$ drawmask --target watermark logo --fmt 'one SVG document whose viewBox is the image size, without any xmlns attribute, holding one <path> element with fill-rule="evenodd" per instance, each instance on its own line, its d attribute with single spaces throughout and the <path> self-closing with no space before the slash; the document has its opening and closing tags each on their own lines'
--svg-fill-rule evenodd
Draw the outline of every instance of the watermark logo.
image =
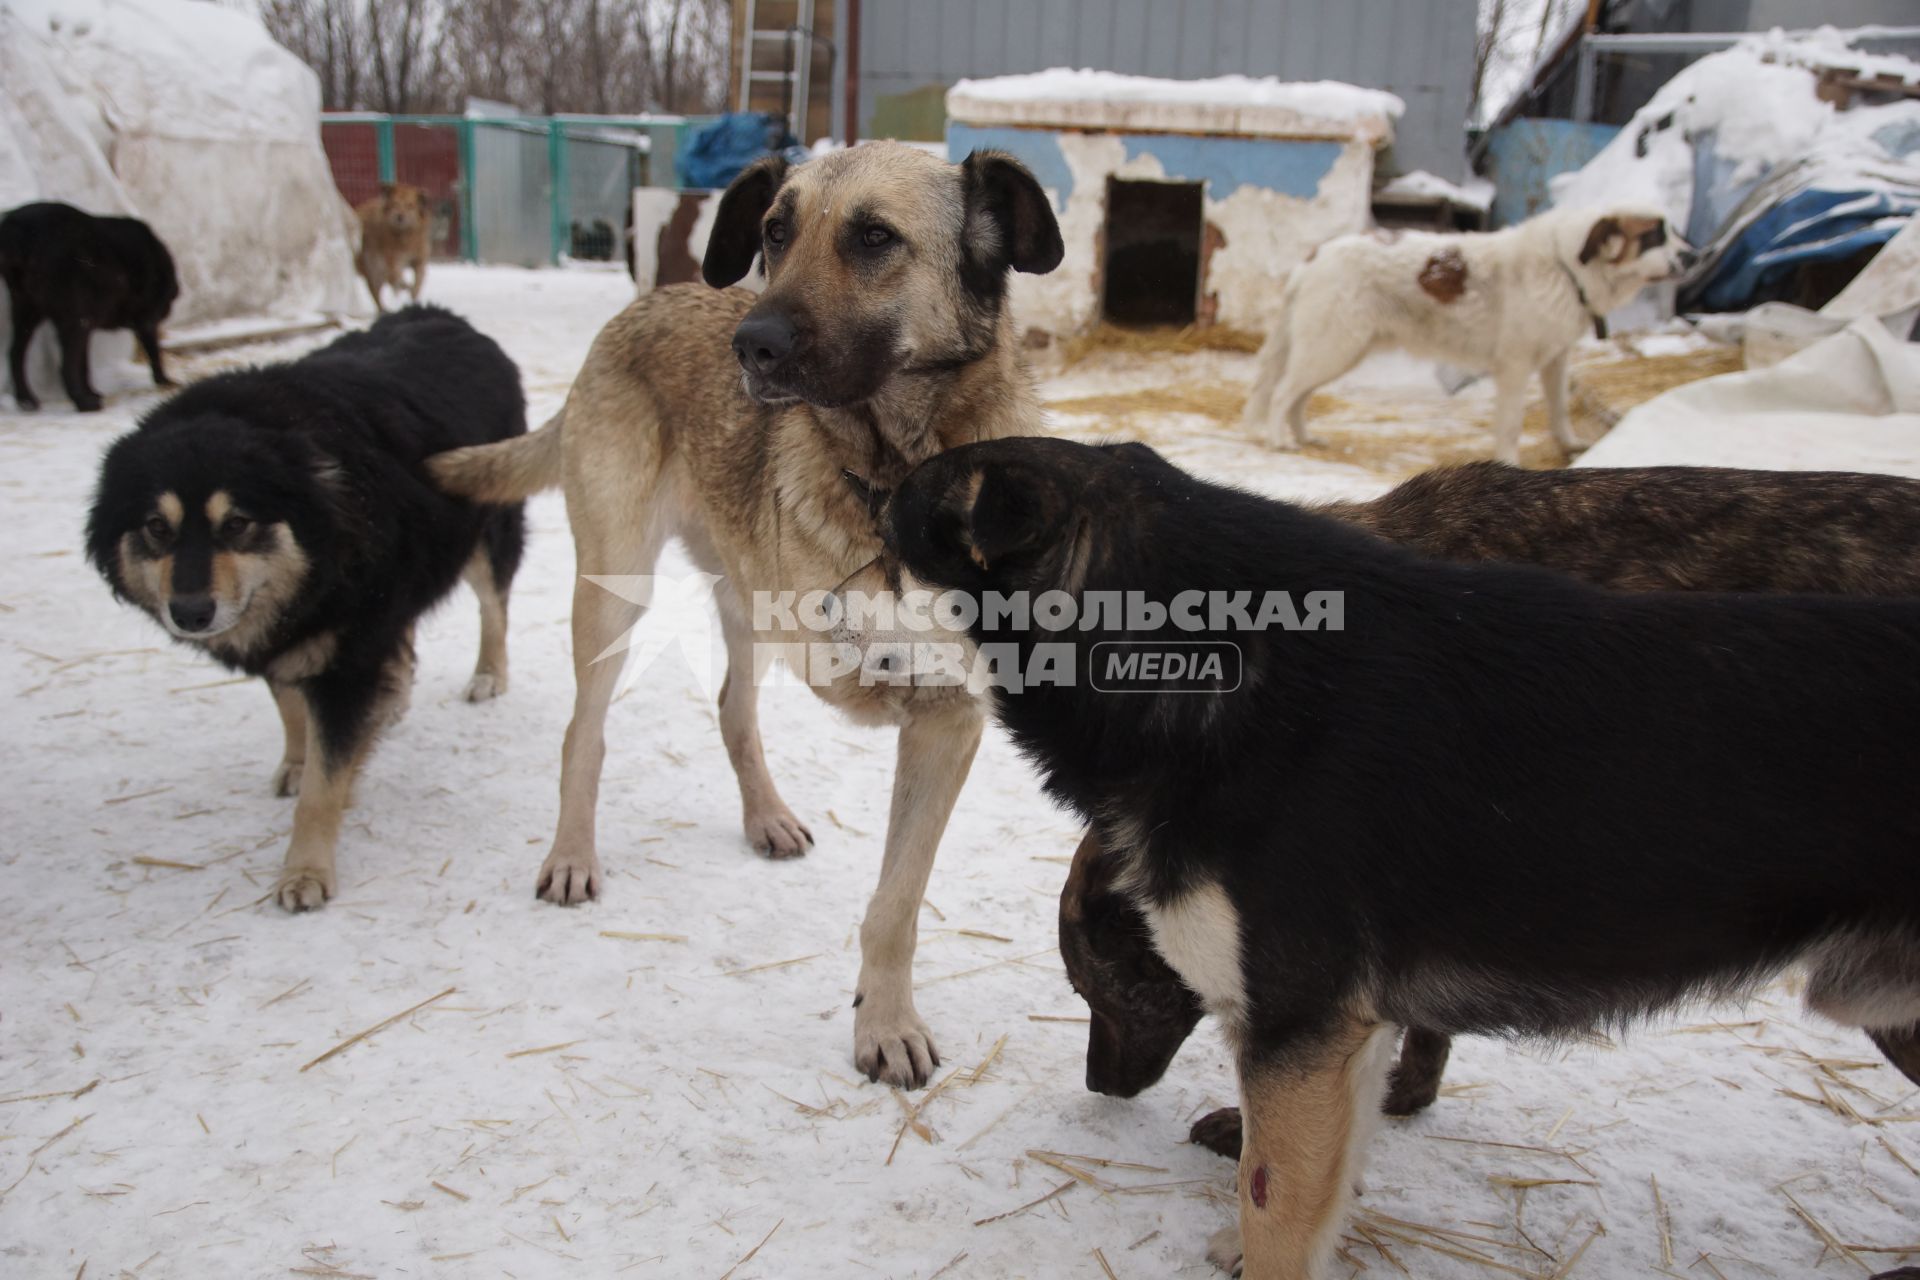
<svg viewBox="0 0 1920 1280">
<path fill-rule="evenodd" d="M 1089 683 L 1096 691 L 1114 693 L 1202 692 L 1227 694 L 1241 687 L 1243 654 L 1237 644 L 1227 641 L 1147 641 L 1107 641 L 1094 644 L 1090 657 Z"/>
<path fill-rule="evenodd" d="M 697 571 L 677 577 L 662 575 L 582 575 L 586 580 L 639 609 L 637 621 L 592 660 L 596 664 L 612 660 L 624 664 L 615 697 L 625 694 L 665 653 L 678 651 L 705 695 L 714 696 L 718 688 L 717 674 L 725 658 L 715 659 L 724 650 L 715 629 L 714 594 L 722 576 Z"/>
<path fill-rule="evenodd" d="M 697 572 L 681 575 L 584 575 L 588 581 L 638 609 L 636 623 L 592 659 L 623 663 L 617 694 L 624 694 L 669 651 L 677 651 L 705 695 L 714 696 L 730 660 L 751 660 L 753 670 L 733 673 L 758 685 L 779 670 L 805 685 L 820 687 L 853 680 L 864 686 L 950 686 L 975 694 L 1086 682 L 1101 693 L 1232 692 L 1242 686 L 1244 659 L 1240 644 L 1222 637 L 1244 632 L 1345 630 L 1345 600 L 1343 592 L 1225 591 L 1184 591 L 1162 600 L 1137 591 L 1011 593 L 810 591 L 754 592 L 743 603 L 754 641 L 729 654 L 714 626 L 718 575 Z"/>
</svg>

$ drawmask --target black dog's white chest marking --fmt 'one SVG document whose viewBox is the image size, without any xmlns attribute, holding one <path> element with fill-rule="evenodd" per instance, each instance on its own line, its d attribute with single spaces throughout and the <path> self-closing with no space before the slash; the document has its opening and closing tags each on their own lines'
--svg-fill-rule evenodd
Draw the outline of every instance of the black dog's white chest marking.
<svg viewBox="0 0 1920 1280">
<path fill-rule="evenodd" d="M 1238 913 L 1220 885 L 1208 882 L 1190 889 L 1164 905 L 1144 897 L 1140 902 L 1158 951 L 1205 1003 L 1209 1011 L 1234 1025 L 1245 1016 L 1246 994 L 1241 959 L 1241 937 Z"/>
</svg>

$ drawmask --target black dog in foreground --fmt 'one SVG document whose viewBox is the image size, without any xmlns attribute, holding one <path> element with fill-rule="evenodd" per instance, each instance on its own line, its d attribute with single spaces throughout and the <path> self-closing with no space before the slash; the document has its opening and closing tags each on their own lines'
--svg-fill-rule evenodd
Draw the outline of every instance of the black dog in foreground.
<svg viewBox="0 0 1920 1280">
<path fill-rule="evenodd" d="M 1477 463 L 1422 473 L 1377 500 L 1318 508 L 1428 555 L 1462 562 L 1499 561 L 1551 567 L 1615 589 L 1920 596 L 1920 481 L 1884 475 L 1776 472 L 1690 467 L 1525 471 L 1496 463 Z M 1129 1098 L 1157 1081 L 1203 1014 L 1201 1004 L 1154 949 L 1145 919 L 1114 882 L 1121 869 L 1090 836 L 1078 849 L 1060 901 L 1061 950 L 1069 978 L 1092 1009 L 1086 1081 L 1092 1091 Z M 1450 1049 L 1450 1037 L 1424 1028 L 1410 1028 L 1391 1076 L 1384 1109 L 1388 1115 L 1414 1114 L 1436 1099 Z M 1227 1107 L 1195 1123 L 1193 1141 L 1237 1159 L 1241 1136 L 1239 1110 Z M 1920 1028 L 1879 1039 L 1890 1058 L 1910 1075 L 1920 1070 Z"/>
<path fill-rule="evenodd" d="M 1157 948 L 1227 1026 L 1237 1052 L 1244 1117 L 1239 1236 L 1216 1240 L 1215 1258 L 1254 1277 L 1305 1280 L 1324 1274 L 1380 1103 L 1394 1030 L 1556 1037 L 1632 1022 L 1686 999 L 1738 996 L 1796 961 L 1807 965 L 1809 1008 L 1842 1024 L 1900 1033 L 1920 1020 L 1920 813 L 1911 802 L 1920 750 L 1920 602 L 1791 596 L 1613 593 L 1537 568 L 1433 562 L 1329 517 L 1192 478 L 1144 448 L 1013 438 L 951 449 L 912 471 L 878 516 L 884 554 L 842 590 L 883 582 L 977 598 L 1067 592 L 1083 628 L 1061 634 L 1059 606 L 948 612 L 969 647 L 1009 646 L 1025 685 L 994 694 L 995 711 L 1057 798 L 1087 818 L 1149 922 Z M 1146 630 L 1156 610 L 1099 608 L 1132 592 L 1169 615 L 1200 599 L 1200 628 Z M 1252 598 L 1264 630 L 1209 603 Z M 1236 660 L 1191 662 L 1199 644 Z"/>
<path fill-rule="evenodd" d="M 180 292 L 172 256 L 144 221 L 129 217 L 98 217 L 57 201 L 23 205 L 0 217 L 0 280 L 6 284 L 11 304 L 10 378 L 14 398 L 23 410 L 40 407 L 26 374 L 25 359 L 31 338 L 43 320 L 51 322 L 60 342 L 63 386 L 78 411 L 98 411 L 103 401 L 91 384 L 89 340 L 94 329 L 131 329 L 144 349 L 156 386 L 174 386 L 164 371 L 157 330 Z"/>
<path fill-rule="evenodd" d="M 429 479 L 422 460 L 447 449 L 501 440 L 525 432 L 524 405 L 517 369 L 497 345 L 456 315 L 431 306 L 411 306 L 291 363 L 220 375 L 195 384 L 150 413 L 106 453 L 87 533 L 89 557 L 116 592 L 153 615 L 175 638 L 205 650 L 225 665 L 266 679 L 282 717 L 287 743 L 274 786 L 298 797 L 291 840 L 276 897 L 291 912 L 319 907 L 335 892 L 335 845 L 352 778 L 378 731 L 404 711 L 413 675 L 412 629 L 463 575 L 481 600 L 480 657 L 466 696 L 478 702 L 505 691 L 506 603 L 525 537 L 522 506 L 482 506 L 444 495 Z"/>
</svg>

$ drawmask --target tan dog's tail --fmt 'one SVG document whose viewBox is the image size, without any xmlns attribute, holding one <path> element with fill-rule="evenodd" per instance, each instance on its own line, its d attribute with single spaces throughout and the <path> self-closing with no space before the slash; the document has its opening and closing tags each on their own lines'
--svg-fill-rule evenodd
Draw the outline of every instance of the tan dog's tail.
<svg viewBox="0 0 1920 1280">
<path fill-rule="evenodd" d="M 480 503 L 516 503 L 539 491 L 560 485 L 562 478 L 562 454 L 561 437 L 564 409 L 534 432 L 492 444 L 460 448 L 427 458 L 427 467 L 435 482 L 445 491 Z"/>
</svg>

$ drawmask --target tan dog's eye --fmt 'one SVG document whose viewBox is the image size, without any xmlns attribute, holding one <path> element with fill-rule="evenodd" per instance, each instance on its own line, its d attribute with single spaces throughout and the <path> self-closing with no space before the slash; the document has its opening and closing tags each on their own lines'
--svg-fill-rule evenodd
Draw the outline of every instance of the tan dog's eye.
<svg viewBox="0 0 1920 1280">
<path fill-rule="evenodd" d="M 220 523 L 219 532 L 221 537 L 229 540 L 236 539 L 244 535 L 252 526 L 254 522 L 243 515 L 233 514 L 228 516 Z"/>
<path fill-rule="evenodd" d="M 874 226 L 867 229 L 862 233 L 861 242 L 866 248 L 881 248 L 892 242 L 894 238 L 893 233 L 883 227 Z"/>
<path fill-rule="evenodd" d="M 157 514 L 147 519 L 144 526 L 146 534 L 156 542 L 163 543 L 168 540 L 172 532 L 172 528 L 168 521 Z"/>
<path fill-rule="evenodd" d="M 785 223 L 778 220 L 767 222 L 764 233 L 767 244 L 777 247 L 783 245 L 787 238 L 787 229 Z"/>
</svg>

